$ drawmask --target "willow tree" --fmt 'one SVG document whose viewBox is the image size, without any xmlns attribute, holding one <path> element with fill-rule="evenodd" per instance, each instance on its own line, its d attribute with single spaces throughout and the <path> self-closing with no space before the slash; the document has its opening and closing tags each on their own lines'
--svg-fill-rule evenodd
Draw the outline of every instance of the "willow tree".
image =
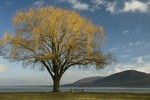
<svg viewBox="0 0 150 100">
<path fill-rule="evenodd" d="M 102 26 L 92 24 L 92 22 L 85 18 L 80 16 L 77 12 L 65 9 L 62 9 L 51 6 L 46 7 L 31 8 L 27 10 L 17 12 L 13 19 L 14 29 L 11 34 L 7 33 L 1 38 L 0 42 L 2 47 L 1 50 L 1 56 L 6 59 L 12 62 L 22 62 L 23 66 L 31 66 L 35 68 L 39 67 L 48 71 L 53 80 L 53 92 L 59 92 L 60 79 L 67 69 L 71 67 L 76 65 L 85 67 L 94 66 L 97 70 L 102 68 L 111 62 L 108 55 L 104 55 L 100 50 L 100 44 L 103 37 L 105 36 L 103 30 Z"/>
</svg>

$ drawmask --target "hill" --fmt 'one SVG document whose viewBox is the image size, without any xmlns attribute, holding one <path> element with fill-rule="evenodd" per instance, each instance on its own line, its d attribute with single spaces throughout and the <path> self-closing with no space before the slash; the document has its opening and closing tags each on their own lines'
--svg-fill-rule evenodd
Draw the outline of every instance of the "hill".
<svg viewBox="0 0 150 100">
<path fill-rule="evenodd" d="M 150 74 L 148 74 L 146 73 L 133 70 L 128 70 L 126 71 L 125 71 L 113 74 L 109 76 L 103 77 L 91 77 L 82 79 L 75 82 L 71 84 L 62 85 L 65 86 L 81 87 L 150 87 Z"/>
<path fill-rule="evenodd" d="M 77 87 L 87 84 L 89 84 L 103 78 L 104 77 L 97 76 L 95 77 L 90 77 L 84 78 L 73 83 L 69 84 L 62 85 L 62 86 L 73 87 Z"/>
</svg>

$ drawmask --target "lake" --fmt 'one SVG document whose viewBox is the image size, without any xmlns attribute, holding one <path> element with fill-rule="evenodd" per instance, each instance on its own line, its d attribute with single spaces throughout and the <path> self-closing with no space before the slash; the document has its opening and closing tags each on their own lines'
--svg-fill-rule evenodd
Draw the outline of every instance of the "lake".
<svg viewBox="0 0 150 100">
<path fill-rule="evenodd" d="M 97 92 L 112 93 L 150 93 L 150 88 L 128 88 L 112 87 L 61 87 L 61 89 L 60 87 L 61 91 L 65 92 L 69 92 L 71 88 L 72 90 L 79 89 L 83 89 L 84 92 Z M 48 92 L 52 91 L 52 87 L 46 86 L 0 86 L 0 92 Z"/>
</svg>

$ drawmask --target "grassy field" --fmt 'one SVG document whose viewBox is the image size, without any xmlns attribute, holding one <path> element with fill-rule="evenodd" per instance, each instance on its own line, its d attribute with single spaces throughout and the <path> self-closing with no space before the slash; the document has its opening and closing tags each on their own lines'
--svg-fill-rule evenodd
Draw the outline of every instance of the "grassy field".
<svg viewBox="0 0 150 100">
<path fill-rule="evenodd" d="M 83 92 L 85 93 L 0 93 L 0 100 L 150 100 L 150 94 L 131 94 L 115 93 L 87 93 Z"/>
</svg>

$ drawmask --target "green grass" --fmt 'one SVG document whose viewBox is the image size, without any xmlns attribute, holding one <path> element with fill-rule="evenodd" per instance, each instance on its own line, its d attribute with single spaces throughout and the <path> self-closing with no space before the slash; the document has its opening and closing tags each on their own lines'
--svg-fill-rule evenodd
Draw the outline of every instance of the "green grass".
<svg viewBox="0 0 150 100">
<path fill-rule="evenodd" d="M 0 100 L 150 100 L 150 94 L 132 94 L 116 93 L 89 93 L 83 92 L 85 93 L 0 93 Z"/>
</svg>

